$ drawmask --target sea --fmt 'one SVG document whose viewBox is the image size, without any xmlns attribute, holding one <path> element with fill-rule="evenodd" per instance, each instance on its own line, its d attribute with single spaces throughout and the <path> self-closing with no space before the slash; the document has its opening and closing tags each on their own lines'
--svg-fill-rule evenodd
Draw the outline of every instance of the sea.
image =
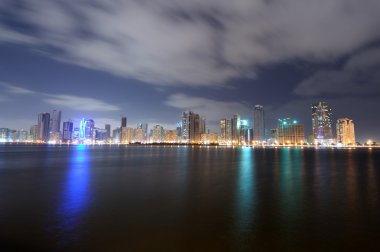
<svg viewBox="0 0 380 252">
<path fill-rule="evenodd" d="M 0 144 L 0 251 L 380 251 L 380 149 L 360 148 L 343 149 L 331 148 L 254 148 L 250 147 L 119 145 L 58 145 Z"/>
</svg>

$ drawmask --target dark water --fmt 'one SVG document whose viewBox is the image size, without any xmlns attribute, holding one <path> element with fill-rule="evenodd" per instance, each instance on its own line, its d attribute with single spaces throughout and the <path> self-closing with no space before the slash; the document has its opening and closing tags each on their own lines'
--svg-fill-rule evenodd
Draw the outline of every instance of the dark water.
<svg viewBox="0 0 380 252">
<path fill-rule="evenodd" d="M 358 149 L 354 150 L 268 149 L 206 147 L 86 146 L 61 147 L 0 145 L 0 251 L 194 251 L 380 251 L 380 174 L 380 150 Z"/>
</svg>

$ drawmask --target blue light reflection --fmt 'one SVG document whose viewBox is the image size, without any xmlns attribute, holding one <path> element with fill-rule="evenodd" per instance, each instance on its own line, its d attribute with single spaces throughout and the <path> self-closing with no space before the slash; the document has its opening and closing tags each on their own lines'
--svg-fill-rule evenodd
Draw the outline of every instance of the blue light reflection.
<svg viewBox="0 0 380 252">
<path fill-rule="evenodd" d="M 253 223 L 254 205 L 255 196 L 254 193 L 254 162 L 252 153 L 253 151 L 252 149 L 247 147 L 248 148 L 242 148 L 240 152 L 238 180 L 237 201 L 237 221 L 238 229 L 242 232 L 246 232 L 251 230 L 251 224 Z"/>
<path fill-rule="evenodd" d="M 64 232 L 69 232 L 75 230 L 80 223 L 82 214 L 84 209 L 88 203 L 89 164 L 89 151 L 85 145 L 77 145 L 73 150 L 71 154 L 71 161 L 68 169 L 66 181 L 64 187 L 62 198 L 59 211 L 60 215 L 60 222 L 61 220 L 60 229 Z"/>
</svg>

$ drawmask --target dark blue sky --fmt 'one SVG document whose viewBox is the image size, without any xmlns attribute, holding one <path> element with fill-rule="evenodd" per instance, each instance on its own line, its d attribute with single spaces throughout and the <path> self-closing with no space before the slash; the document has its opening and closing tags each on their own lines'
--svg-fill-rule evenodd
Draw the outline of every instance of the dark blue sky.
<svg viewBox="0 0 380 252">
<path fill-rule="evenodd" d="M 380 2 L 375 0 L 360 1 L 348 0 L 332 0 L 310 1 L 298 0 L 266 1 L 262 0 L 244 1 L 205 0 L 201 1 L 171 0 L 139 1 L 44 1 L 2 0 L 0 6 L 0 127 L 28 128 L 35 123 L 39 112 L 61 109 L 63 120 L 73 119 L 75 123 L 80 117 L 95 118 L 96 127 L 104 127 L 104 123 L 111 123 L 113 127 L 119 126 L 121 115 L 127 115 L 129 126 L 135 127 L 138 122 L 174 127 L 182 110 L 191 109 L 207 118 L 211 130 L 217 130 L 217 121 L 222 118 L 231 118 L 235 112 L 248 119 L 252 118 L 251 105 L 262 104 L 265 108 L 268 128 L 275 127 L 276 119 L 282 117 L 296 117 L 305 123 L 307 136 L 311 131 L 310 103 L 320 100 L 331 102 L 335 119 L 348 117 L 354 120 L 358 140 L 371 138 L 380 141 L 378 108 L 380 104 Z"/>
</svg>

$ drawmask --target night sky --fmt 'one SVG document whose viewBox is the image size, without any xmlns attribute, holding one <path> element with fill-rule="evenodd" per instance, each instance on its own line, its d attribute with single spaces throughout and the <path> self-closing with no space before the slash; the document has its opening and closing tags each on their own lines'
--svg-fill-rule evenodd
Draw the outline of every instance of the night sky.
<svg viewBox="0 0 380 252">
<path fill-rule="evenodd" d="M 369 138 L 380 141 L 380 0 L 374 0 L 199 0 L 142 0 L 138 1 L 102 0 L 32 0 L 0 0 L 0 126 L 15 129 L 29 129 L 32 124 L 36 124 L 38 112 L 50 112 L 54 109 L 62 110 L 62 121 L 70 119 L 76 122 L 82 117 L 94 119 L 97 127 L 103 128 L 105 123 L 111 123 L 112 128 L 120 125 L 120 117 L 125 114 L 128 118 L 128 126 L 135 128 L 137 123 L 160 124 L 167 128 L 174 128 L 183 110 L 190 109 L 206 117 L 210 130 L 217 131 L 218 121 L 223 118 L 230 118 L 237 113 L 243 118 L 252 119 L 252 106 L 259 103 L 265 107 L 267 128 L 275 128 L 277 118 L 294 117 L 305 123 L 306 136 L 311 135 L 311 119 L 310 104 L 319 100 L 328 101 L 333 108 L 334 122 L 339 118 L 347 117 L 354 120 L 357 140 L 362 141 Z"/>
</svg>

